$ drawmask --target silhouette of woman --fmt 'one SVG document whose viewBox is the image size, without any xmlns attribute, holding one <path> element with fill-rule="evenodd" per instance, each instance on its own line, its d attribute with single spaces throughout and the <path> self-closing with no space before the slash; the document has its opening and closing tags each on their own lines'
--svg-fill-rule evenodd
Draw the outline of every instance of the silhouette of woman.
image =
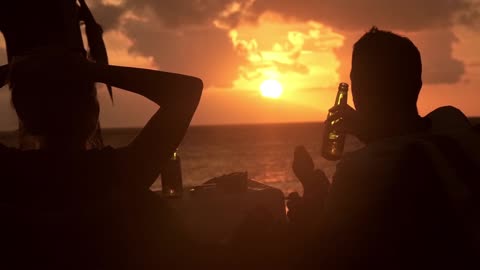
<svg viewBox="0 0 480 270">
<path fill-rule="evenodd" d="M 40 268 L 84 269 L 89 268 L 112 268 L 112 262 L 123 268 L 165 264 L 179 246 L 179 236 L 167 208 L 160 204 L 150 207 L 145 206 L 156 201 L 148 190 L 159 174 L 162 166 L 178 147 L 189 125 L 200 99 L 203 86 L 201 79 L 183 75 L 151 70 L 106 65 L 104 61 L 91 62 L 85 58 L 83 48 L 78 46 L 78 10 L 76 1 L 48 1 L 48 8 L 36 1 L 6 1 L 7 9 L 0 7 L 0 29 L 5 36 L 10 64 L 0 68 L 0 87 L 8 82 L 12 93 L 12 103 L 25 131 L 36 138 L 38 149 L 25 151 L 0 145 L 0 166 L 2 178 L 0 193 L 0 205 L 5 215 L 0 230 L 4 235 L 0 250 L 0 266 L 13 264 L 17 270 L 33 266 Z M 156 103 L 160 108 L 132 142 L 123 148 L 101 147 L 89 149 L 89 142 L 98 130 L 99 107 L 94 82 L 100 82 L 141 95 Z M 168 233 L 156 237 L 153 233 L 162 229 Z M 149 219 L 153 210 L 159 217 L 154 220 Z M 63 37 L 50 32 L 62 29 Z M 43 35 L 37 33 L 45 27 L 49 30 Z M 168 248 L 159 250 L 159 241 Z M 33 24 L 41 16 L 41 23 Z"/>
</svg>

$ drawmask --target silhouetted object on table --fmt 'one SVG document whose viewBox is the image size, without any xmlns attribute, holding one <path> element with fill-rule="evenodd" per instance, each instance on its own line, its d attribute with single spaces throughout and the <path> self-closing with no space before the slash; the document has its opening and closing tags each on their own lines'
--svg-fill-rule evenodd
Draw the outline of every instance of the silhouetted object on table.
<svg viewBox="0 0 480 270">
<path fill-rule="evenodd" d="M 205 258 L 210 258 L 211 262 L 198 268 L 211 269 L 277 269 L 287 266 L 286 246 L 286 219 L 284 201 L 284 194 L 279 190 L 249 179 L 247 172 L 235 172 L 210 179 L 202 185 L 190 188 L 180 200 L 171 200 L 172 204 L 181 212 L 190 231 L 192 236 L 202 244 L 199 250 L 203 250 L 206 254 Z"/>
<path fill-rule="evenodd" d="M 335 128 L 357 136 L 367 144 L 364 148 L 345 155 L 339 163 L 317 227 L 316 236 L 311 235 L 301 236 L 303 243 L 310 243 L 298 252 L 297 264 L 310 268 L 321 266 L 327 269 L 409 269 L 465 268 L 478 267 L 480 237 L 479 233 L 478 194 L 480 190 L 476 171 L 480 166 L 480 140 L 462 113 L 453 107 L 444 107 L 436 110 L 424 118 L 419 116 L 416 105 L 419 92 L 422 86 L 422 65 L 419 51 L 410 40 L 392 33 L 373 28 L 354 45 L 351 74 L 352 94 L 356 110 L 346 106 L 338 106 L 331 109 L 334 114 L 330 121 L 342 118 Z"/>
</svg>

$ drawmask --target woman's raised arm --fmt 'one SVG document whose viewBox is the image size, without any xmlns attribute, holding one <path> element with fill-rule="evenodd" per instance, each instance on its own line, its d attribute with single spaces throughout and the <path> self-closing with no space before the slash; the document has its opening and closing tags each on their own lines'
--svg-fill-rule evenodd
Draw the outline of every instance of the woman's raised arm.
<svg viewBox="0 0 480 270">
<path fill-rule="evenodd" d="M 126 171 L 121 173 L 133 181 L 137 181 L 141 187 L 150 187 L 159 175 L 162 165 L 173 155 L 183 138 L 199 103 L 203 88 L 203 84 L 200 79 L 189 76 L 152 70 L 113 66 L 104 66 L 90 63 L 89 69 L 90 75 L 95 81 L 104 83 L 142 95 L 159 105 L 160 107 L 140 133 L 123 151 L 120 162 Z"/>
</svg>

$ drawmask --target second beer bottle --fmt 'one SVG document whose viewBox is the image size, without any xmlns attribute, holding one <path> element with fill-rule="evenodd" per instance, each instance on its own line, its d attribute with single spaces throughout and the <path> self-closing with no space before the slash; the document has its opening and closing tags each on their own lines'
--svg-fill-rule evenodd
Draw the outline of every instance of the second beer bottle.
<svg viewBox="0 0 480 270">
<path fill-rule="evenodd" d="M 181 167 L 181 163 L 180 158 L 176 150 L 171 158 L 167 162 L 162 170 L 161 174 L 162 188 L 162 192 L 165 197 L 181 197 L 183 190 L 183 185 Z"/>
</svg>

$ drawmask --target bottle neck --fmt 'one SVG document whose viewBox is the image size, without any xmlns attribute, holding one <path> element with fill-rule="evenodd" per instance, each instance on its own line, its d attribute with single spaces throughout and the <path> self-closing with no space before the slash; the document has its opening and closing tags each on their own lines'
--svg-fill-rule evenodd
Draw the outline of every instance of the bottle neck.
<svg viewBox="0 0 480 270">
<path fill-rule="evenodd" d="M 340 90 L 339 90 L 336 97 L 334 106 L 343 105 L 347 104 L 348 95 L 348 91 Z"/>
<path fill-rule="evenodd" d="M 179 158 L 178 154 L 178 150 L 176 150 L 172 155 L 171 160 L 178 160 Z"/>
</svg>

